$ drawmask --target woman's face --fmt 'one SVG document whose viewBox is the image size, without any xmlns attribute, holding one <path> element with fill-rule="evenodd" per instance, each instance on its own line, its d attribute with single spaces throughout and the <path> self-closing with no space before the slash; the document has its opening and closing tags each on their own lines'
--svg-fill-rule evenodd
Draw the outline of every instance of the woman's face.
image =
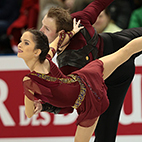
<svg viewBox="0 0 142 142">
<path fill-rule="evenodd" d="M 35 47 L 35 43 L 33 39 L 33 34 L 27 31 L 28 32 L 23 33 L 22 37 L 21 35 L 21 40 L 19 44 L 18 45 L 18 51 L 17 56 L 24 59 L 25 60 L 29 60 L 33 58 L 34 56 L 35 58 L 35 54 L 36 50 L 34 49 Z"/>
</svg>

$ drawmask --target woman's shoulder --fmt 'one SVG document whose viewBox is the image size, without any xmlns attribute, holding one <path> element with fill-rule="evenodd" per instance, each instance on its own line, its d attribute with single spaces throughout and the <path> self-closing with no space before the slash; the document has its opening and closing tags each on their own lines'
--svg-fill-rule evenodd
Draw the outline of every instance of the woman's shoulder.
<svg viewBox="0 0 142 142">
<path fill-rule="evenodd" d="M 23 82 L 31 79 L 29 78 L 31 77 L 26 76 L 25 77 L 24 75 Z"/>
</svg>

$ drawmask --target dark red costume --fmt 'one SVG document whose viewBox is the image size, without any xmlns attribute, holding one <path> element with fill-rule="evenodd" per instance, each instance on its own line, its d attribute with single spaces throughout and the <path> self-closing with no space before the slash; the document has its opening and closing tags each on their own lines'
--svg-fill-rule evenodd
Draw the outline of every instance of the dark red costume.
<svg viewBox="0 0 142 142">
<path fill-rule="evenodd" d="M 88 127 L 94 124 L 98 116 L 100 116 L 107 108 L 109 104 L 106 93 L 106 89 L 107 89 L 104 83 L 102 76 L 103 69 L 103 65 L 102 61 L 98 60 L 93 61 L 85 66 L 85 67 L 67 76 L 64 75 L 59 69 L 51 60 L 51 58 L 47 57 L 50 63 L 51 68 L 49 74 L 39 74 L 41 73 L 32 72 L 26 76 L 30 77 L 30 80 L 24 81 L 23 85 L 24 85 L 25 94 L 29 99 L 34 100 L 34 97 L 48 103 L 57 107 L 60 107 L 61 109 L 60 113 L 68 113 L 72 112 L 74 108 L 78 110 L 77 111 L 79 115 L 77 120 L 77 124 L 82 125 L 80 126 Z M 29 90 L 31 90 L 34 92 L 34 96 L 33 95 Z"/>
</svg>

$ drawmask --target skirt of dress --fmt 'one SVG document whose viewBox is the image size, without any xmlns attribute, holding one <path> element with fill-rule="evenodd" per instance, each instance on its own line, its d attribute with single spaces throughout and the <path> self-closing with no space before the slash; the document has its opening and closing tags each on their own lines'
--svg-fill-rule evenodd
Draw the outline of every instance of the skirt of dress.
<svg viewBox="0 0 142 142">
<path fill-rule="evenodd" d="M 95 122 L 98 116 L 99 116 L 104 112 L 105 112 L 109 105 L 109 101 L 107 95 L 107 88 L 104 82 L 103 77 L 103 62 L 97 59 L 91 62 L 81 69 L 77 71 L 73 72 L 73 74 L 77 74 L 81 78 L 85 85 L 87 90 L 85 98 L 82 103 L 77 109 L 78 115 L 79 115 L 77 119 L 77 125 L 83 126 L 84 127 L 88 127 L 92 126 Z"/>
</svg>

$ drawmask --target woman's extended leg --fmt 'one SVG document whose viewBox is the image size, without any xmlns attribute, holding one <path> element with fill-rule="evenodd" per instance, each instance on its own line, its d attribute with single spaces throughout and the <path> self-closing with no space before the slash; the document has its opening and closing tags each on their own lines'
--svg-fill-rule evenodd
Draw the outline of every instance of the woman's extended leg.
<svg viewBox="0 0 142 142">
<path fill-rule="evenodd" d="M 140 38 L 137 38 L 133 40 L 126 45 L 125 46 L 114 53 L 103 57 L 98 60 L 101 60 L 102 61 L 104 65 L 104 69 L 103 74 L 104 74 L 103 78 L 104 80 L 111 75 L 111 74 L 115 69 L 126 61 L 134 54 L 138 52 L 142 51 L 142 37 L 138 37 Z"/>
<path fill-rule="evenodd" d="M 78 142 L 89 142 L 90 139 L 97 125 L 99 117 L 98 117 L 94 124 L 92 126 L 88 127 L 82 127 L 78 125 L 77 128 L 75 136 L 75 140 L 73 141 Z"/>
</svg>

